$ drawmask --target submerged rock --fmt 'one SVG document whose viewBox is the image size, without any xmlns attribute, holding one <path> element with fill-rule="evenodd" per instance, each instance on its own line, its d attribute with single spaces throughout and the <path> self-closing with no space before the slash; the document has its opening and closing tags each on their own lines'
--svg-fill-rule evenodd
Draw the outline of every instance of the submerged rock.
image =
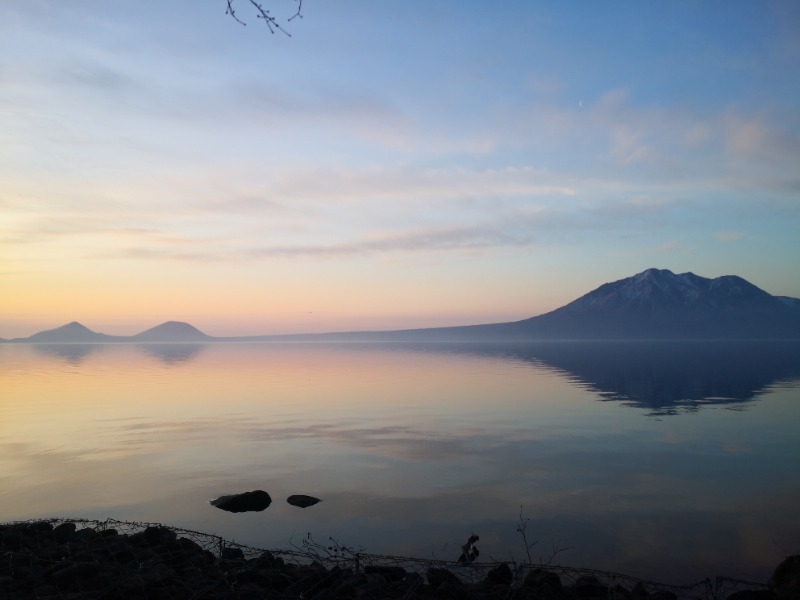
<svg viewBox="0 0 800 600">
<path fill-rule="evenodd" d="M 238 494 L 222 496 L 214 500 L 210 501 L 211 505 L 223 510 L 234 513 L 256 511 L 263 511 L 270 505 L 272 500 L 268 493 L 262 490 L 257 490 Z"/>
<path fill-rule="evenodd" d="M 287 503 L 293 506 L 303 508 L 310 507 L 322 501 L 317 498 L 311 496 L 299 494 L 297 495 L 290 495 L 287 499 Z"/>
</svg>

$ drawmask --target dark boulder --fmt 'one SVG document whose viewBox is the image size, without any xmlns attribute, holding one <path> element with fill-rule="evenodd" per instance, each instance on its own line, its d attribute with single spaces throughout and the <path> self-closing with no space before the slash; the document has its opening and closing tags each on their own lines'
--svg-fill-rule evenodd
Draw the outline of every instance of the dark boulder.
<svg viewBox="0 0 800 600">
<path fill-rule="evenodd" d="M 775 600 L 776 596 L 769 590 L 765 589 L 756 590 L 748 589 L 746 590 L 742 590 L 735 592 L 727 597 L 726 600 Z"/>
<path fill-rule="evenodd" d="M 224 547 L 221 552 L 220 555 L 221 560 L 230 561 L 243 561 L 245 557 L 243 552 L 241 548 L 235 547 Z"/>
<path fill-rule="evenodd" d="M 768 583 L 769 589 L 778 600 L 795 600 L 800 598 L 800 554 L 786 557 L 776 568 Z"/>
<path fill-rule="evenodd" d="M 676 594 L 670 591 L 666 590 L 658 590 L 648 596 L 648 600 L 677 600 Z"/>
<path fill-rule="evenodd" d="M 427 570 L 426 576 L 432 588 L 437 589 L 445 584 L 456 587 L 462 587 L 463 585 L 456 575 L 455 575 L 447 569 L 432 567 Z"/>
<path fill-rule="evenodd" d="M 76 530 L 71 537 L 71 541 L 78 544 L 87 543 L 101 536 L 100 535 L 97 530 L 90 527 L 86 527 L 81 529 Z"/>
<path fill-rule="evenodd" d="M 293 506 L 303 508 L 310 507 L 322 501 L 317 498 L 306 495 L 298 494 L 296 495 L 290 495 L 287 499 L 287 503 Z"/>
<path fill-rule="evenodd" d="M 65 543 L 70 540 L 76 531 L 76 524 L 72 522 L 64 522 L 54 528 L 53 533 L 54 539 L 59 543 Z"/>
<path fill-rule="evenodd" d="M 601 583 L 595 576 L 589 575 L 585 575 L 577 578 L 574 587 L 575 595 L 579 598 L 587 598 L 602 597 L 604 598 L 608 596 L 608 588 Z"/>
<path fill-rule="evenodd" d="M 166 527 L 154 526 L 148 526 L 143 532 L 143 536 L 149 545 L 154 546 L 164 544 L 168 544 L 176 541 L 177 537 L 176 532 Z"/>
<path fill-rule="evenodd" d="M 210 501 L 211 505 L 223 510 L 234 513 L 256 511 L 264 511 L 271 503 L 271 498 L 268 493 L 262 490 L 257 490 L 238 494 L 222 496 L 214 500 Z"/>
<path fill-rule="evenodd" d="M 387 582 L 396 582 L 403 581 L 407 575 L 407 571 L 403 568 L 398 566 L 367 565 L 364 569 L 364 574 L 371 574 L 376 573 L 382 575 Z"/>
<path fill-rule="evenodd" d="M 487 573 L 487 581 L 494 585 L 511 585 L 513 578 L 513 574 L 508 564 L 503 563 L 492 569 Z"/>
<path fill-rule="evenodd" d="M 524 581 L 523 586 L 536 589 L 562 590 L 562 583 L 559 576 L 555 573 L 540 569 L 536 569 L 529 572 Z"/>
</svg>

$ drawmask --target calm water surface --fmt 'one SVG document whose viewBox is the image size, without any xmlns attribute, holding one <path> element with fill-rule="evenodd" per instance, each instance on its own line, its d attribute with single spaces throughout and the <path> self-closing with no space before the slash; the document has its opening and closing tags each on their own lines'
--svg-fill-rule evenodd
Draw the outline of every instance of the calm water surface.
<svg viewBox="0 0 800 600">
<path fill-rule="evenodd" d="M 525 559 L 525 549 L 516 529 L 522 510 L 535 559 L 549 557 L 553 545 L 570 549 L 557 555 L 556 563 L 612 570 L 679 583 L 719 574 L 765 581 L 782 556 L 800 550 L 800 356 L 797 346 L 592 344 L 561 344 L 522 346 L 323 344 L 100 345 L 0 345 L 0 521 L 57 516 L 153 521 L 216 534 L 258 547 L 289 548 L 309 535 L 377 553 L 456 559 L 459 545 L 473 532 L 480 536 L 481 559 Z M 207 504 L 221 494 L 264 488 L 274 501 L 264 513 L 229 514 Z M 298 492 L 323 498 L 322 504 L 303 510 L 287 505 L 284 498 Z"/>
</svg>

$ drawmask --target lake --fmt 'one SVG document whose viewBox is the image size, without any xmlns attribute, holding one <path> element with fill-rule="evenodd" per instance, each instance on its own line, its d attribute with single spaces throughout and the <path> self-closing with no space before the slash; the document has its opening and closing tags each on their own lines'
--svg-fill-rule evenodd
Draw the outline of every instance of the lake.
<svg viewBox="0 0 800 600">
<path fill-rule="evenodd" d="M 611 570 L 672 583 L 686 583 L 717 574 L 764 582 L 782 557 L 800 550 L 800 354 L 798 344 L 562 343 L 542 344 L 359 344 L 267 343 L 54 345 L 0 344 L 0 521 L 57 516 L 156 522 L 214 534 L 251 546 L 288 549 L 311 537 L 375 553 L 455 560 L 469 535 L 479 534 L 480 560 L 526 560 L 526 551 L 517 527 L 525 519 L 533 560 L 554 558 L 556 564 Z M 274 500 L 265 512 L 233 514 L 211 507 L 208 501 L 226 493 L 264 488 Z M 286 496 L 297 493 L 318 496 L 324 502 L 304 510 L 286 504 Z"/>
</svg>

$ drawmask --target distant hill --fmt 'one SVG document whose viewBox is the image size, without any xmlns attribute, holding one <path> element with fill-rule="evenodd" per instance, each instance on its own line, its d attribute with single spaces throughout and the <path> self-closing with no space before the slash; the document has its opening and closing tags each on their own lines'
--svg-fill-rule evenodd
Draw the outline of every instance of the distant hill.
<svg viewBox="0 0 800 600">
<path fill-rule="evenodd" d="M 800 299 L 771 295 L 738 276 L 724 276 L 713 279 L 701 277 L 691 273 L 675 274 L 668 270 L 649 269 L 631 277 L 605 284 L 570 303 L 549 313 L 515 322 L 471 326 L 365 333 L 331 334 L 328 339 L 345 339 L 414 341 L 479 340 L 538 340 L 599 339 L 612 340 L 637 339 L 800 339 Z"/>
<path fill-rule="evenodd" d="M 673 339 L 700 338 L 800 338 L 800 299 L 773 296 L 738 276 L 725 276 L 709 279 L 691 273 L 675 274 L 668 270 L 649 269 L 634 276 L 604 285 L 561 308 L 541 316 L 519 322 L 516 326 L 538 336 L 556 334 L 560 337 L 666 338 Z"/>
<path fill-rule="evenodd" d="M 190 324 L 176 321 L 169 321 L 133 336 L 115 336 L 95 332 L 78 322 L 72 322 L 57 328 L 40 332 L 26 338 L 18 338 L 4 341 L 11 342 L 61 344 L 114 343 L 134 342 L 138 343 L 187 342 L 198 343 L 207 342 L 216 339 L 205 334 Z"/>
<path fill-rule="evenodd" d="M 203 342 L 212 340 L 213 338 L 207 335 L 188 323 L 175 321 L 168 321 L 131 337 L 131 341 L 152 342 Z"/>
<path fill-rule="evenodd" d="M 98 343 L 113 340 L 115 336 L 110 336 L 105 334 L 94 332 L 80 323 L 76 322 L 72 322 L 57 328 L 40 332 L 22 340 L 18 339 L 13 341 L 24 341 L 38 343 Z"/>
<path fill-rule="evenodd" d="M 94 332 L 76 322 L 10 342 L 61 343 L 124 342 L 147 343 L 202 343 L 216 341 L 474 341 L 566 340 L 681 339 L 800 339 L 800 299 L 771 295 L 740 277 L 731 275 L 710 279 L 690 273 L 676 274 L 668 270 L 650 269 L 630 277 L 605 284 L 564 306 L 546 314 L 514 322 L 455 327 L 367 332 L 352 332 L 223 338 L 208 336 L 188 323 L 170 321 L 133 336 L 111 336 Z"/>
</svg>

